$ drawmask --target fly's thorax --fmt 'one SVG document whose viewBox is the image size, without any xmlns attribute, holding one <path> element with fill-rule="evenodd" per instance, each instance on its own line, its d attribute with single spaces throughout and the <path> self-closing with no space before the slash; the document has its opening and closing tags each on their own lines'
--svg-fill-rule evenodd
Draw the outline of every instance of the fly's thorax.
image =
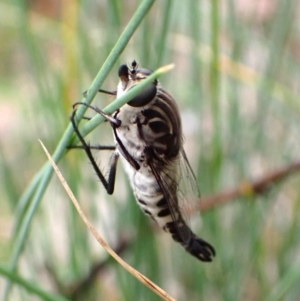
<svg viewBox="0 0 300 301">
<path fill-rule="evenodd" d="M 119 109 L 113 116 L 120 120 L 120 125 L 115 132 L 116 138 L 123 146 L 120 150 L 121 154 L 128 153 L 138 164 L 133 164 L 132 159 L 130 164 L 136 166 L 141 162 L 152 160 L 151 157 L 155 157 L 163 166 L 166 161 L 175 159 L 178 155 L 182 147 L 182 132 L 179 111 L 176 103 L 172 96 L 161 87 L 157 80 L 155 80 L 140 93 Z M 119 69 L 119 74 L 120 80 L 117 90 L 117 97 L 123 95 L 140 82 L 147 78 L 153 72 L 147 69 L 139 68 L 135 61 L 130 66 L 122 65 Z"/>
<path fill-rule="evenodd" d="M 122 106 L 114 116 L 120 120 L 121 122 L 120 126 L 116 129 L 116 133 L 117 137 L 115 137 L 116 143 L 118 139 L 120 142 L 128 152 L 131 157 L 139 164 L 145 160 L 145 154 L 144 154 L 147 143 L 141 136 L 140 133 L 141 108 L 135 108 L 126 104 Z M 122 150 L 119 144 L 117 142 L 117 146 L 121 154 L 124 155 Z"/>
<path fill-rule="evenodd" d="M 133 107 L 127 104 L 124 104 L 114 115 L 115 117 L 121 121 L 120 127 L 127 127 L 131 125 L 135 125 L 139 123 L 144 125 L 145 119 L 145 118 L 143 114 L 143 111 L 149 108 L 151 104 L 146 106 L 140 107 Z"/>
</svg>

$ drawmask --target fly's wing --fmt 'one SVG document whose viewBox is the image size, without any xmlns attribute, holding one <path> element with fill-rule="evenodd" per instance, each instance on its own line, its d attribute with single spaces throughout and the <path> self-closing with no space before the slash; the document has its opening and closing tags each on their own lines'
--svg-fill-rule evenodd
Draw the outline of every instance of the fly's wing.
<svg viewBox="0 0 300 301">
<path fill-rule="evenodd" d="M 187 159 L 185 152 L 182 150 L 176 159 L 170 162 L 159 162 L 156 160 L 149 162 L 150 167 L 167 202 L 170 214 L 180 237 L 183 242 L 188 243 L 190 240 L 192 234 L 190 228 L 186 226 L 189 225 L 188 218 L 188 209 L 190 205 L 199 200 L 199 196 L 200 194 L 195 176 Z M 164 168 L 161 167 L 163 164 Z"/>
<path fill-rule="evenodd" d="M 188 221 L 188 216 L 191 214 L 192 210 L 195 206 L 198 207 L 200 202 L 200 192 L 197 180 L 192 168 L 188 160 L 183 148 L 180 153 L 179 164 L 180 165 L 179 170 L 180 170 L 179 174 L 178 197 L 179 201 L 180 199 L 179 205 L 182 211 L 182 213 Z"/>
</svg>

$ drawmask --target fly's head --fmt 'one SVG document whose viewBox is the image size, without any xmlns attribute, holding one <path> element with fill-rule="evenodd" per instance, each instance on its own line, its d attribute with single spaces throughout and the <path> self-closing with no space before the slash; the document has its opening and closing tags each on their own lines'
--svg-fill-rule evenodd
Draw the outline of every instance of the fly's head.
<svg viewBox="0 0 300 301">
<path fill-rule="evenodd" d="M 140 82 L 148 77 L 152 72 L 151 70 L 143 68 L 139 68 L 138 64 L 134 60 L 130 67 L 126 65 L 121 65 L 119 69 L 118 73 L 120 80 L 118 86 L 117 93 L 118 97 L 125 93 Z M 157 91 L 157 79 L 148 86 L 138 95 L 128 102 L 128 105 L 135 107 L 142 107 L 146 105 L 154 99 L 156 95 Z"/>
</svg>

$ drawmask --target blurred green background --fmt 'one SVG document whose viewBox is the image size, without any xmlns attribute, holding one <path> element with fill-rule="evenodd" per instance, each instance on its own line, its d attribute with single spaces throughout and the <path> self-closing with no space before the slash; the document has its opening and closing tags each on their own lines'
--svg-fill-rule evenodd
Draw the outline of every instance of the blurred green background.
<svg viewBox="0 0 300 301">
<path fill-rule="evenodd" d="M 235 187 L 244 179 L 256 180 L 268 173 L 299 160 L 300 142 L 300 100 L 300 36 L 299 1 L 288 0 L 166 1 L 102 1 L 15 0 L 11 1 L 0 1 L 1 60 L 0 103 L 0 275 L 0 300 L 161 300 L 109 258 L 87 230 L 55 176 L 51 180 L 40 202 L 33 206 L 33 196 L 26 189 L 37 174 L 47 159 L 38 142 L 40 138 L 52 153 L 68 125 L 73 103 L 82 99 L 82 94 L 90 85 L 126 26 L 140 5 L 154 2 L 101 87 L 115 91 L 118 80 L 117 71 L 120 64 L 129 63 L 135 58 L 141 66 L 154 70 L 163 65 L 174 63 L 176 68 L 160 78 L 161 83 L 175 97 L 181 110 L 186 152 L 197 175 L 201 192 L 203 198 Z M 300 300 L 300 219 L 300 177 L 296 173 L 259 196 L 254 193 L 202 213 L 200 222 L 194 226 L 195 232 L 215 246 L 217 256 L 212 263 L 197 262 L 141 213 L 133 198 L 121 165 L 118 171 L 115 195 L 107 196 L 83 152 L 73 150 L 62 157 L 59 166 L 87 215 L 112 248 L 118 248 L 123 258 L 178 300 Z M 109 125 L 101 124 L 87 139 L 94 144 L 113 142 Z M 112 101 L 114 97 L 97 94 L 94 103 L 102 109 Z M 100 167 L 107 171 L 109 152 L 95 154 Z M 8 289 L 7 279 L 19 282 Z M 16 273 L 12 272 L 13 260 L 17 265 Z"/>
</svg>

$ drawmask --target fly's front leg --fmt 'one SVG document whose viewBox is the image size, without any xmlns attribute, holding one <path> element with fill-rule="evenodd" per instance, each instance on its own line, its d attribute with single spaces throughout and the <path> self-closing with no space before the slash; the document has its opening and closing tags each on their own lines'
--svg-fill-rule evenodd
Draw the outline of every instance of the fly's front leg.
<svg viewBox="0 0 300 301">
<path fill-rule="evenodd" d="M 98 108 L 96 107 L 83 102 L 78 102 L 73 105 L 73 108 L 78 105 L 80 104 L 85 106 L 93 110 L 105 118 L 105 120 L 109 121 L 115 127 L 119 127 L 121 125 L 121 121 L 120 120 L 113 117 L 107 114 Z M 73 112 L 76 111 L 75 109 Z"/>
<path fill-rule="evenodd" d="M 73 126 L 74 131 L 80 141 L 82 145 L 78 147 L 84 149 L 97 175 L 100 180 L 105 188 L 108 194 L 112 194 L 114 190 L 115 179 L 117 163 L 119 155 L 120 154 L 116 151 L 114 152 L 112 157 L 111 160 L 111 164 L 109 172 L 108 180 L 107 181 L 103 174 L 100 170 L 92 154 L 91 149 L 106 149 L 111 148 L 110 146 L 106 147 L 104 145 L 104 148 L 100 146 L 92 147 L 86 142 L 80 133 L 75 120 L 76 109 L 72 112 L 71 118 L 71 122 Z M 92 106 L 87 105 L 90 107 Z"/>
<path fill-rule="evenodd" d="M 117 91 L 110 91 L 102 89 L 99 89 L 98 92 L 106 94 L 115 96 L 117 95 Z M 88 93 L 87 89 L 86 91 L 83 92 L 84 99 L 85 98 L 86 98 Z"/>
</svg>

